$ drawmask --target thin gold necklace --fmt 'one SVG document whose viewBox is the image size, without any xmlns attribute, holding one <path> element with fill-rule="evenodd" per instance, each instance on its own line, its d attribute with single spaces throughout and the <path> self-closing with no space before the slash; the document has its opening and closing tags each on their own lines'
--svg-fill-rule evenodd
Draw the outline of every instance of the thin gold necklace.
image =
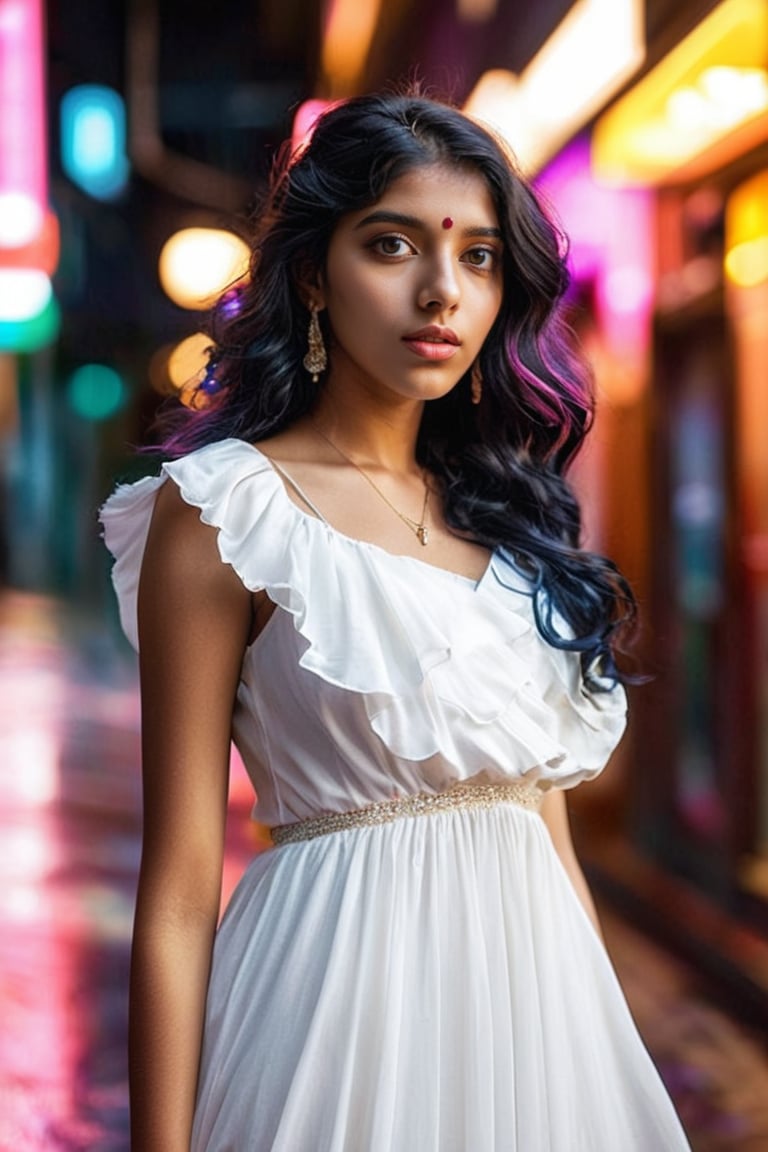
<svg viewBox="0 0 768 1152">
<path fill-rule="evenodd" d="M 420 521 L 416 521 L 402 513 L 388 498 L 363 468 L 362 468 L 314 424 L 312 426 L 317 434 L 327 443 L 344 459 L 357 470 L 389 508 L 414 532 L 422 546 L 428 545 L 429 533 L 426 519 L 430 490 L 425 480 L 424 482 L 425 492 Z"/>
</svg>

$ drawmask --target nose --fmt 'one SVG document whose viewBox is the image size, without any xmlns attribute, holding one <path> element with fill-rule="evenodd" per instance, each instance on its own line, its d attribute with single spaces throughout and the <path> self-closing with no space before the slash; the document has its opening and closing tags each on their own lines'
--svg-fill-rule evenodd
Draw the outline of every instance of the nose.
<svg viewBox="0 0 768 1152">
<path fill-rule="evenodd" d="M 420 309 L 431 312 L 453 311 L 459 305 L 460 293 L 459 284 L 453 259 L 447 255 L 438 255 L 427 267 L 423 282 L 418 292 L 418 304 Z"/>
</svg>

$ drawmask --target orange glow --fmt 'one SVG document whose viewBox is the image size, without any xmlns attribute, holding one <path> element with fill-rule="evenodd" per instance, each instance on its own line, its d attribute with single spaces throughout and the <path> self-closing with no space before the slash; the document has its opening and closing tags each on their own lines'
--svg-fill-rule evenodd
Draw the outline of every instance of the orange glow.
<svg viewBox="0 0 768 1152">
<path fill-rule="evenodd" d="M 208 362 L 208 351 L 212 343 L 211 338 L 202 332 L 198 332 L 181 341 L 170 353 L 167 363 L 167 372 L 172 385 L 178 391 L 183 393 L 197 386 L 203 378 Z"/>
<path fill-rule="evenodd" d="M 188 228 L 175 233 L 165 244 L 160 255 L 159 275 L 162 286 L 169 297 L 181 307 L 200 310 L 208 309 L 226 288 L 245 276 L 248 269 L 250 250 L 244 241 L 229 231 L 210 228 Z"/>
<path fill-rule="evenodd" d="M 511 73 L 499 70 L 483 76 L 469 98 L 465 110 L 475 117 L 488 120 L 506 137 L 526 172 L 535 172 L 580 128 L 590 119 L 639 67 L 645 57 L 644 8 L 643 0 L 578 0 L 518 78 Z"/>
<path fill-rule="evenodd" d="M 468 115 L 480 121 L 485 121 L 501 134 L 510 145 L 519 159 L 521 147 L 525 137 L 522 119 L 522 103 L 519 93 L 519 78 L 514 73 L 501 69 L 494 69 L 488 71 L 481 76 L 468 98 L 463 110 Z"/>
<path fill-rule="evenodd" d="M 752 287 L 768 279 L 768 236 L 764 236 L 756 240 L 739 245 L 727 253 L 725 260 L 725 269 L 730 279 L 739 286 Z"/>
<path fill-rule="evenodd" d="M 60 249 L 60 231 L 58 219 L 52 211 L 46 210 L 41 217 L 41 226 L 30 241 L 17 246 L 5 245 L 0 236 L 0 266 L 9 269 L 34 269 L 42 271 L 51 276 L 57 268 Z"/>
<path fill-rule="evenodd" d="M 487 21 L 495 15 L 498 5 L 498 0 L 457 0 L 457 11 L 460 18 L 467 22 L 479 23 Z"/>
<path fill-rule="evenodd" d="M 757 175 L 737 188 L 729 198 L 726 209 L 726 244 L 725 269 L 729 278 L 734 284 L 744 287 L 752 287 L 768 279 L 768 169 Z"/>
<path fill-rule="evenodd" d="M 324 34 L 322 52 L 322 68 L 332 96 L 339 97 L 351 95 L 354 91 L 365 64 L 379 15 L 382 0 L 332 0 Z"/>
<path fill-rule="evenodd" d="M 713 169 L 768 135 L 768 0 L 725 0 L 624 97 L 598 121 L 593 136 L 593 162 L 596 175 L 605 181 L 623 183 L 658 183 L 673 173 L 692 177 Z"/>
</svg>

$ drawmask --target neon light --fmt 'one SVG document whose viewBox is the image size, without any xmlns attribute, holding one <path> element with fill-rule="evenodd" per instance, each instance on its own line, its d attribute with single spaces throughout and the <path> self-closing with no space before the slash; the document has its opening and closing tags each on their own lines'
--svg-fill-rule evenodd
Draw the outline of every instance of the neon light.
<svg viewBox="0 0 768 1152">
<path fill-rule="evenodd" d="M 26 320 L 0 320 L 0 351 L 17 352 L 34 352 L 52 343 L 58 335 L 61 321 L 60 312 L 55 300 L 52 295 L 43 311 Z"/>
<path fill-rule="evenodd" d="M 40 224 L 47 207 L 47 139 L 45 115 L 42 5 L 41 0 L 0 0 L 0 196 L 20 198 L 37 208 L 37 219 Z M 33 238 L 29 233 L 33 217 L 28 207 L 22 242 L 12 234 L 10 246 L 15 247 Z M 0 238 L 0 248 L 6 245 L 6 241 Z"/>
<path fill-rule="evenodd" d="M 39 233 L 43 224 L 44 214 L 38 202 L 26 193 L 18 192 L 1 192 L 0 197 L 0 247 L 17 248 L 31 243 Z"/>
<path fill-rule="evenodd" d="M 128 179 L 129 165 L 125 152 L 126 142 L 126 122 L 124 102 L 119 94 L 110 88 L 98 85 L 83 85 L 71 89 L 62 96 L 60 112 L 61 130 L 62 165 L 70 180 L 96 199 L 109 200 L 122 193 Z"/>
<path fill-rule="evenodd" d="M 43 215 L 41 227 L 32 241 L 19 247 L 3 247 L 0 240 L 0 268 L 11 269 L 35 269 L 53 275 L 57 265 L 60 246 L 60 232 L 58 220 L 53 212 L 49 211 Z"/>
<path fill-rule="evenodd" d="M 725 268 L 730 280 L 742 287 L 753 287 L 768 280 L 768 237 L 762 237 L 752 241 L 743 243 L 730 250 L 725 257 Z"/>
<path fill-rule="evenodd" d="M 638 68 L 645 57 L 644 0 L 578 0 L 518 78 L 500 69 L 490 74 L 490 83 L 483 76 L 469 98 L 465 110 L 476 117 L 488 120 L 505 135 L 524 169 L 533 173 L 598 111 Z"/>
<path fill-rule="evenodd" d="M 293 120 L 291 147 L 292 152 L 296 152 L 299 148 L 304 147 L 308 143 L 317 120 L 325 111 L 334 106 L 334 102 L 316 99 L 312 99 L 304 102 L 298 107 Z"/>
<path fill-rule="evenodd" d="M 554 207 L 571 242 L 569 257 L 575 280 L 593 283 L 596 313 L 605 341 L 617 356 L 642 360 L 649 346 L 654 276 L 651 196 L 645 189 L 610 189 L 596 183 L 591 173 L 589 139 L 577 136 L 536 179 L 536 184 Z"/>
<path fill-rule="evenodd" d="M 648 74 L 597 121 L 593 136 L 593 161 L 598 178 L 616 183 L 655 183 L 686 166 L 686 174 L 694 178 L 753 148 L 768 137 L 768 0 L 724 0 Z"/>
<path fill-rule="evenodd" d="M 20 322 L 33 319 L 46 308 L 52 297 L 52 287 L 49 277 L 39 270 L 27 269 L 0 269 L 0 321 Z"/>
<path fill-rule="evenodd" d="M 353 92 L 364 67 L 373 37 L 382 0 L 331 0 L 330 10 L 327 18 L 322 47 L 322 66 L 333 96 L 347 96 Z"/>
<path fill-rule="evenodd" d="M 725 238 L 726 242 L 725 271 L 732 282 L 742 287 L 753 287 L 768 280 L 768 170 L 764 170 L 741 185 L 732 193 L 727 202 L 725 218 Z"/>
</svg>

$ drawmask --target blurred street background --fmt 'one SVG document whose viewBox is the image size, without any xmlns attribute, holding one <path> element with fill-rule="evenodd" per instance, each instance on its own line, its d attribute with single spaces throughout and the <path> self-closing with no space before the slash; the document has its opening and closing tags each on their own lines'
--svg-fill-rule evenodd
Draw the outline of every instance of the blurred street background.
<svg viewBox="0 0 768 1152">
<path fill-rule="evenodd" d="M 194 0 L 0 0 L 0 1152 L 127 1152 L 126 987 L 133 898 L 140 846 L 139 714 L 135 657 L 120 634 L 96 512 L 116 481 L 136 478 L 153 466 L 134 449 L 151 444 L 155 411 L 199 375 L 206 349 L 205 312 L 215 294 L 244 274 L 248 225 L 282 141 L 298 145 L 328 102 L 416 79 L 502 131 L 570 236 L 572 322 L 594 363 L 600 414 L 574 477 L 585 507 L 585 543 L 616 558 L 638 592 L 644 625 L 634 660 L 651 681 L 631 690 L 630 730 L 603 777 L 573 793 L 572 816 L 578 848 L 598 900 L 609 947 L 635 1016 L 684 1120 L 695 1152 L 768 1152 L 768 0 L 219 0 L 214 6 Z M 234 757 L 224 900 L 259 841 L 245 775 Z"/>
</svg>

